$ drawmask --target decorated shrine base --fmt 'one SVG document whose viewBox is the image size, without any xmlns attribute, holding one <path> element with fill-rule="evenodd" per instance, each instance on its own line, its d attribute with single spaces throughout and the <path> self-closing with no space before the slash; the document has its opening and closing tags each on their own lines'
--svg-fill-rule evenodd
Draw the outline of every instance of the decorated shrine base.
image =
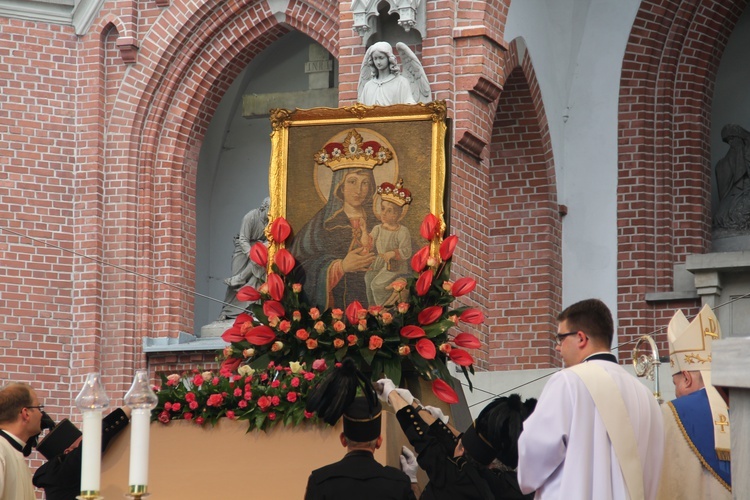
<svg viewBox="0 0 750 500">
<path fill-rule="evenodd" d="M 172 421 L 167 426 L 154 421 L 150 429 L 149 484 L 150 500 L 197 499 L 267 498 L 290 499 L 303 498 L 309 474 L 312 470 L 341 459 L 346 451 L 339 441 L 342 426 L 308 425 L 289 427 L 279 426 L 266 432 L 256 431 L 247 432 L 247 422 L 222 418 L 215 427 L 207 426 L 202 427 L 187 421 Z M 130 434 L 131 426 L 127 426 L 111 443 L 102 460 L 101 494 L 106 499 L 121 499 L 128 489 Z M 399 456 L 402 444 L 407 444 L 394 413 L 384 412 L 383 427 L 384 444 L 375 454 L 375 458 L 381 463 L 399 467 Z M 420 477 L 422 485 L 427 479 Z"/>
</svg>

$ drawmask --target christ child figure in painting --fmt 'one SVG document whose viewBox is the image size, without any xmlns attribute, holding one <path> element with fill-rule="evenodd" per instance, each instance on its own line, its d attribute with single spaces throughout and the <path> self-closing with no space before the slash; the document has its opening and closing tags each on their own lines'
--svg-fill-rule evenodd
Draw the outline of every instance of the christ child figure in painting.
<svg viewBox="0 0 750 500">
<path fill-rule="evenodd" d="M 408 260 L 411 256 L 412 251 L 410 231 L 399 222 L 403 217 L 407 206 L 411 201 L 411 195 L 409 190 L 403 188 L 403 179 L 395 185 L 385 182 L 378 187 L 377 192 L 381 199 L 379 216 L 382 223 L 374 226 L 370 234 L 377 256 L 370 269 L 365 274 L 365 280 L 369 305 L 386 305 L 393 292 L 388 286 L 399 277 L 409 275 Z"/>
</svg>

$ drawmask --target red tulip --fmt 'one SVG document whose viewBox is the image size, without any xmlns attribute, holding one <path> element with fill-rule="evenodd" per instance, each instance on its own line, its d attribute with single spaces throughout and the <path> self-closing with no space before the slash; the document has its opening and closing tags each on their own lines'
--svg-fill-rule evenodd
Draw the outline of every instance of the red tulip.
<svg viewBox="0 0 750 500">
<path fill-rule="evenodd" d="M 268 258 L 268 254 L 267 247 L 263 243 L 259 242 L 254 244 L 251 248 L 250 252 L 250 256 L 251 260 L 260 266 L 265 267 L 267 264 Z"/>
<path fill-rule="evenodd" d="M 247 341 L 252 344 L 262 346 L 272 342 L 277 338 L 274 332 L 268 325 L 261 325 L 253 328 L 247 333 L 245 337 Z"/>
<path fill-rule="evenodd" d="M 440 256 L 443 261 L 449 260 L 452 256 L 456 247 L 458 240 L 458 236 L 452 235 L 443 240 L 440 246 L 439 252 Z"/>
<path fill-rule="evenodd" d="M 471 366 L 474 361 L 472 356 L 467 352 L 460 349 L 454 348 L 448 353 L 450 360 L 458 365 L 463 366 Z"/>
<path fill-rule="evenodd" d="M 469 308 L 462 313 L 459 318 L 460 321 L 471 324 L 481 324 L 484 320 L 484 316 L 481 310 L 473 308 Z"/>
<path fill-rule="evenodd" d="M 407 325 L 402 328 L 400 332 L 401 336 L 405 338 L 412 339 L 420 338 L 426 336 L 425 331 L 421 328 L 415 325 Z"/>
<path fill-rule="evenodd" d="M 475 349 L 481 347 L 481 343 L 474 335 L 467 333 L 460 333 L 453 340 L 455 344 L 461 347 Z"/>
<path fill-rule="evenodd" d="M 436 397 L 438 397 L 440 400 L 449 404 L 453 404 L 458 403 L 459 399 L 455 391 L 451 388 L 449 384 L 444 381 L 440 379 L 435 379 L 432 384 L 432 390 Z"/>
<path fill-rule="evenodd" d="M 435 322 L 442 316 L 443 312 L 443 307 L 439 306 L 430 306 L 421 311 L 418 316 L 418 320 L 419 324 L 423 325 L 427 325 L 431 324 Z"/>
<path fill-rule="evenodd" d="M 415 253 L 411 260 L 411 266 L 414 271 L 418 273 L 422 271 L 426 267 L 430 249 L 429 246 L 425 246 Z"/>
<path fill-rule="evenodd" d="M 263 303 L 263 313 L 268 317 L 275 316 L 282 319 L 285 315 L 285 310 L 282 304 L 277 301 L 270 300 Z"/>
<path fill-rule="evenodd" d="M 426 338 L 422 338 L 416 342 L 416 349 L 419 354 L 424 358 L 430 360 L 435 358 L 436 354 L 436 349 L 434 344 L 431 340 Z"/>
<path fill-rule="evenodd" d="M 241 302 L 258 301 L 261 297 L 260 293 L 256 289 L 251 286 L 244 286 L 236 293 L 237 300 Z"/>
<path fill-rule="evenodd" d="M 221 371 L 227 370 L 231 372 L 235 372 L 239 366 L 242 360 L 240 358 L 232 357 L 228 357 L 222 362 L 221 367 Z"/>
<path fill-rule="evenodd" d="M 222 334 L 222 338 L 225 342 L 232 343 L 239 342 L 245 339 L 242 334 L 239 326 L 235 325 L 228 329 Z"/>
<path fill-rule="evenodd" d="M 274 257 L 275 263 L 281 272 L 286 275 L 293 270 L 295 263 L 295 259 L 287 249 L 283 248 L 277 251 Z"/>
<path fill-rule="evenodd" d="M 415 287 L 418 295 L 421 296 L 425 295 L 429 290 L 432 284 L 433 280 L 433 275 L 432 270 L 428 269 L 421 274 L 416 283 Z"/>
<path fill-rule="evenodd" d="M 348 305 L 345 312 L 348 322 L 352 325 L 357 325 L 359 322 L 359 311 L 363 310 L 364 308 L 361 303 L 355 300 Z"/>
<path fill-rule="evenodd" d="M 282 243 L 288 238 L 291 233 L 291 227 L 287 221 L 282 217 L 277 217 L 273 222 L 271 226 L 271 231 L 270 231 L 274 241 L 278 243 Z"/>
<path fill-rule="evenodd" d="M 437 235 L 439 231 L 440 223 L 437 217 L 431 213 L 428 213 L 423 220 L 420 227 L 420 233 L 423 238 L 430 241 Z"/>
<path fill-rule="evenodd" d="M 267 283 L 270 295 L 273 300 L 280 301 L 283 299 L 284 291 L 284 283 L 282 278 L 278 274 L 274 273 L 270 273 L 267 277 Z"/>
<path fill-rule="evenodd" d="M 476 285 L 476 281 L 472 278 L 465 277 L 459 279 L 454 282 L 451 289 L 451 293 L 454 297 L 458 297 L 469 293 L 474 290 Z"/>
</svg>

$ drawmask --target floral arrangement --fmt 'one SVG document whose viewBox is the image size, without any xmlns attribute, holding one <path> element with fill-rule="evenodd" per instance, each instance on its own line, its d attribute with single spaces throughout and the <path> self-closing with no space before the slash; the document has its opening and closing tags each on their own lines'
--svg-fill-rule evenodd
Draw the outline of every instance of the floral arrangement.
<svg viewBox="0 0 750 500">
<path fill-rule="evenodd" d="M 391 286 L 393 300 L 384 306 L 365 307 L 357 301 L 348 304 L 344 310 L 336 308 L 324 310 L 303 303 L 301 299 L 302 285 L 293 281 L 292 272 L 297 262 L 283 244 L 291 234 L 291 227 L 283 217 L 276 218 L 270 225 L 270 237 L 279 245 L 272 256 L 265 245 L 258 243 L 251 248 L 251 258 L 258 264 L 269 268 L 266 282 L 257 289 L 247 286 L 240 289 L 237 296 L 242 301 L 254 302 L 221 337 L 232 345 L 223 351 L 222 370 L 233 372 L 245 366 L 260 370 L 271 363 L 285 365 L 291 362 L 299 362 L 311 366 L 322 359 L 329 367 L 347 357 L 353 358 L 360 368 L 371 373 L 373 380 L 386 376 L 399 385 L 402 373 L 402 364 L 410 365 L 425 379 L 431 381 L 433 392 L 442 400 L 452 404 L 459 400 L 450 384 L 452 379 L 445 362 L 449 359 L 461 367 L 471 388 L 469 372 L 473 373 L 473 357 L 464 349 L 481 347 L 479 340 L 470 333 L 451 334 L 450 330 L 464 324 L 481 324 L 485 319 L 480 309 L 463 306 L 454 307 L 455 299 L 472 292 L 477 283 L 469 277 L 450 282 L 450 262 L 458 240 L 455 234 L 444 239 L 440 221 L 432 214 L 428 214 L 421 224 L 420 233 L 427 243 L 411 258 L 412 277 L 395 279 Z"/>
<path fill-rule="evenodd" d="M 240 366 L 236 374 L 223 369 L 217 374 L 211 371 L 195 370 L 181 374 L 161 375 L 161 388 L 156 388 L 158 405 L 152 412 L 152 420 L 167 424 L 172 420 L 182 419 L 192 421 L 199 425 L 215 424 L 218 419 L 224 417 L 234 420 L 248 420 L 250 430 L 257 429 L 264 430 L 279 423 L 286 425 L 298 425 L 305 421 L 317 421 L 316 417 L 305 409 L 305 401 L 309 389 L 317 383 L 321 376 L 328 368 L 323 360 L 317 360 L 308 372 L 302 363 L 294 362 L 283 365 L 271 362 L 263 369 L 257 371 L 247 365 Z"/>
</svg>

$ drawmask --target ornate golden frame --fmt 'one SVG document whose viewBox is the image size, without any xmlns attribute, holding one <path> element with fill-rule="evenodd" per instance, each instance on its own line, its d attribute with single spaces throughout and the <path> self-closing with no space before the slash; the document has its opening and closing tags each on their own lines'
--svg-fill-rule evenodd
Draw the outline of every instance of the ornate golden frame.
<svg viewBox="0 0 750 500">
<path fill-rule="evenodd" d="M 356 127 L 396 127 L 403 132 L 405 126 L 407 131 L 412 123 L 415 129 L 424 130 L 425 122 L 431 123 L 430 138 L 415 136 L 416 141 L 429 145 L 430 179 L 429 211 L 439 219 L 441 226 L 445 229 L 444 212 L 444 203 L 446 176 L 446 154 L 445 150 L 446 122 L 446 105 L 443 100 L 430 103 L 413 105 L 373 106 L 366 106 L 359 104 L 351 107 L 300 109 L 295 110 L 277 109 L 271 110 L 272 131 L 271 135 L 272 147 L 269 177 L 271 204 L 268 220 L 272 221 L 279 217 L 288 218 L 287 209 L 290 196 L 288 191 L 290 164 L 290 147 L 293 147 L 295 129 L 305 127 L 325 127 L 330 137 L 330 130 L 338 128 L 342 131 Z M 269 253 L 269 264 L 279 246 L 267 230 L 270 242 Z M 437 254 L 440 241 L 435 241 L 432 248 L 433 254 Z M 309 150 L 310 161 L 317 150 Z M 308 151 L 304 151 L 304 157 L 307 158 Z M 295 231 L 301 228 L 292 227 Z"/>
</svg>

